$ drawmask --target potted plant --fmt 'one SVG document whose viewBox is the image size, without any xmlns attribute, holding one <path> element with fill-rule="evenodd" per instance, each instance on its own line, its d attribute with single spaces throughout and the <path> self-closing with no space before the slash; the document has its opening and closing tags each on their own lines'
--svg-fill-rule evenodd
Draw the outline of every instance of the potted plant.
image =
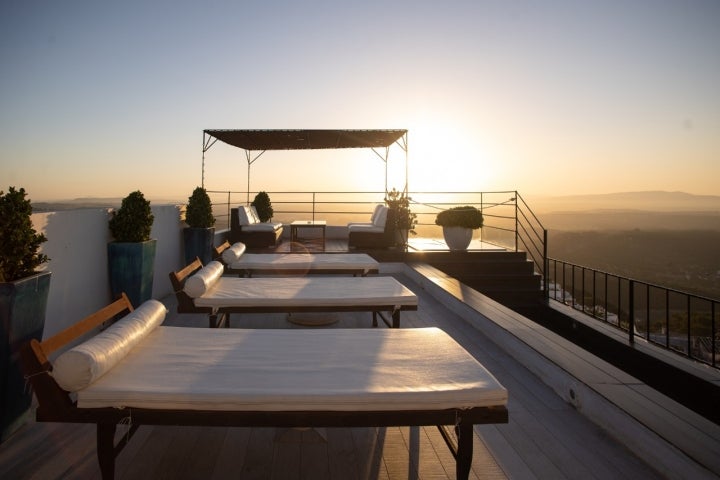
<svg viewBox="0 0 720 480">
<path fill-rule="evenodd" d="M 154 219 L 149 202 L 140 191 L 134 191 L 123 199 L 120 208 L 113 212 L 108 225 L 114 241 L 108 243 L 108 267 L 110 278 L 110 285 L 113 298 L 118 298 L 122 292 L 126 293 L 135 308 L 152 297 L 152 291 L 154 271 L 154 262 L 156 250 L 156 239 L 150 239 L 151 230 Z"/>
<path fill-rule="evenodd" d="M 36 232 L 31 221 L 32 207 L 24 189 L 9 188 L 7 193 L 0 191 L 0 333 L 0 360 L 2 364 L 0 372 L 0 415 L 2 430 L 1 442 L 27 420 L 31 405 L 32 393 L 26 389 L 18 358 L 18 347 L 31 339 L 42 340 L 51 274 L 47 271 L 37 272 L 38 268 L 50 260 L 47 256 L 39 252 L 40 245 L 48 240 L 44 234 Z"/>
<path fill-rule="evenodd" d="M 388 192 L 384 201 L 389 208 L 395 210 L 396 228 L 397 242 L 399 246 L 406 246 L 410 234 L 416 234 L 414 229 L 417 223 L 417 214 L 413 213 L 410 208 L 410 202 L 411 198 L 404 191 L 400 192 L 394 188 Z"/>
<path fill-rule="evenodd" d="M 212 204 L 209 196 L 204 188 L 200 187 L 196 187 L 188 200 L 185 216 L 185 221 L 188 226 L 183 229 L 183 233 L 185 250 L 185 263 L 188 264 L 198 257 L 205 264 L 209 263 L 212 259 L 212 249 L 214 242 L 215 227 L 214 229 L 215 219 L 212 212 Z"/>
<path fill-rule="evenodd" d="M 273 216 L 274 212 L 269 196 L 266 192 L 261 191 L 255 196 L 251 205 L 254 206 L 258 214 L 259 220 L 262 222 L 266 222 L 270 220 Z"/>
<path fill-rule="evenodd" d="M 473 230 L 481 228 L 483 224 L 483 217 L 481 211 L 475 207 L 466 205 L 450 208 L 439 213 L 436 217 L 435 223 L 443 227 L 443 235 L 446 243 L 451 250 L 466 250 L 472 238 Z"/>
</svg>

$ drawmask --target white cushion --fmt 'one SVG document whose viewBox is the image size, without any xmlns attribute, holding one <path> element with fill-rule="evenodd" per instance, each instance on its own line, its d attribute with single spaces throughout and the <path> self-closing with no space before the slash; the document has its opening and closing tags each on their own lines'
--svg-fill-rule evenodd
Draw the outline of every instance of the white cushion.
<svg viewBox="0 0 720 480">
<path fill-rule="evenodd" d="M 245 226 L 242 229 L 243 232 L 274 232 L 282 227 L 282 223 L 278 222 L 271 223 L 259 223 L 251 225 Z"/>
<path fill-rule="evenodd" d="M 188 278 L 185 282 L 183 290 L 186 294 L 192 298 L 196 298 L 201 296 L 222 276 L 224 269 L 223 265 L 217 261 L 212 261 Z"/>
<path fill-rule="evenodd" d="M 250 220 L 248 216 L 247 212 L 244 206 L 240 206 L 239 208 L 238 206 L 238 217 L 239 225 L 242 226 L 248 225 L 250 224 Z"/>
<path fill-rule="evenodd" d="M 376 205 L 373 212 L 371 216 L 370 223 L 372 223 L 374 224 L 377 217 L 380 213 L 380 212 L 383 208 L 385 206 L 381 204 L 377 204 L 379 205 Z"/>
<path fill-rule="evenodd" d="M 246 245 L 241 242 L 237 242 L 230 247 L 226 249 L 222 252 L 221 257 L 224 263 L 228 265 L 238 261 L 246 249 Z"/>
<path fill-rule="evenodd" d="M 378 213 L 373 222 L 373 225 L 384 229 L 386 222 L 388 210 L 388 208 L 384 206 L 380 206 L 383 208 L 379 209 Z"/>
<path fill-rule="evenodd" d="M 253 205 L 252 204 L 249 208 L 249 213 L 252 219 L 252 223 L 261 223 L 261 221 L 256 209 L 257 208 Z"/>
<path fill-rule="evenodd" d="M 149 300 L 99 334 L 60 355 L 54 362 L 52 374 L 59 386 L 68 392 L 74 392 L 85 388 L 110 370 L 120 361 L 141 341 L 153 330 L 163 322 L 167 312 L 165 306 L 157 300 Z"/>
<path fill-rule="evenodd" d="M 380 227 L 370 224 L 352 224 L 348 226 L 348 232 L 356 232 L 379 233 L 384 233 L 384 227 Z"/>
</svg>

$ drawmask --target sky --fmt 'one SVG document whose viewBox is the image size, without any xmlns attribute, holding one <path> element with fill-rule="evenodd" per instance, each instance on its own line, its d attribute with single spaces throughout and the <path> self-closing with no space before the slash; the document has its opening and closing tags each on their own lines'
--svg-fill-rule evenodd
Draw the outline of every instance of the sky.
<svg viewBox="0 0 720 480">
<path fill-rule="evenodd" d="M 86 197 L 120 197 L 139 189 L 149 198 L 186 199 L 203 180 L 203 129 L 408 128 L 409 191 L 518 191 L 525 195 L 566 195 L 656 190 L 720 196 L 720 2 L 713 0 L 506 1 L 502 0 L 437 1 L 166 1 L 132 0 L 124 2 L 0 0 L 0 189 L 24 187 L 33 202 Z M 251 191 L 383 191 L 385 165 L 373 151 L 357 150 L 266 152 L 251 165 Z M 245 152 L 217 142 L 205 153 L 204 186 L 210 190 L 246 191 L 248 176 Z M 403 187 L 405 153 L 397 146 L 389 149 L 389 187 Z"/>
</svg>

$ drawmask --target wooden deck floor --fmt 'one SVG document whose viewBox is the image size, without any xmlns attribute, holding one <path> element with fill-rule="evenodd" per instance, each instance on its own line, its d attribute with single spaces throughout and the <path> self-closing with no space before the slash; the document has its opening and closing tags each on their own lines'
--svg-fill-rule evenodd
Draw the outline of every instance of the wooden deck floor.
<svg viewBox="0 0 720 480">
<path fill-rule="evenodd" d="M 332 428 L 310 431 L 249 428 L 189 427 L 160 427 L 146 426 L 141 428 L 119 457 L 116 470 L 118 479 L 155 478 L 182 479 L 454 479 L 454 460 L 436 429 L 428 427 L 382 428 Z M 481 334 L 405 277 L 397 277 L 419 296 L 418 312 L 402 312 L 402 328 L 439 326 L 449 333 L 491 371 L 509 391 L 509 424 L 476 426 L 472 478 L 502 479 L 654 479 L 662 476 L 563 401 L 534 375 Z M 0 446 L 0 479 L 74 479 L 99 478 L 95 446 L 95 428 L 87 425 L 29 423 Z M 231 322 L 232 328 L 304 328 L 288 321 L 285 315 L 255 315 L 233 315 Z M 338 322 L 321 328 L 370 328 L 369 314 L 365 313 L 336 314 Z M 207 321 L 203 315 L 179 315 L 173 312 L 165 323 L 206 329 Z M 172 299 L 165 300 L 172 308 Z"/>
</svg>

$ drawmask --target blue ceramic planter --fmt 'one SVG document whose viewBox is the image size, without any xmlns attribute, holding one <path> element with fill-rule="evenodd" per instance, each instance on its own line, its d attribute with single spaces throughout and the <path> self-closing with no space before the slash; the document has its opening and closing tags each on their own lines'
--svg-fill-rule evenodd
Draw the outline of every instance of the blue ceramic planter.
<svg viewBox="0 0 720 480">
<path fill-rule="evenodd" d="M 4 440 L 25 422 L 29 416 L 32 399 L 32 392 L 26 388 L 19 362 L 19 347 L 32 339 L 42 340 L 50 285 L 51 272 L 44 272 L 14 282 L 0 283 L 0 320 L 2 327 L 0 331 L 0 360 L 2 364 L 0 370 L 0 413 L 2 424 L 2 434 L 0 441 Z"/>
<path fill-rule="evenodd" d="M 119 298 L 122 292 L 126 293 L 135 309 L 144 302 L 152 298 L 154 267 L 157 240 L 152 239 L 145 242 L 131 243 L 112 242 L 108 244 L 108 269 L 110 277 L 110 286 L 113 299 Z"/>
<path fill-rule="evenodd" d="M 184 256 L 186 265 L 190 263 L 197 257 L 202 261 L 203 265 L 207 265 L 212 259 L 212 250 L 214 243 L 215 227 L 203 228 L 188 228 L 183 229 L 184 247 Z"/>
</svg>

